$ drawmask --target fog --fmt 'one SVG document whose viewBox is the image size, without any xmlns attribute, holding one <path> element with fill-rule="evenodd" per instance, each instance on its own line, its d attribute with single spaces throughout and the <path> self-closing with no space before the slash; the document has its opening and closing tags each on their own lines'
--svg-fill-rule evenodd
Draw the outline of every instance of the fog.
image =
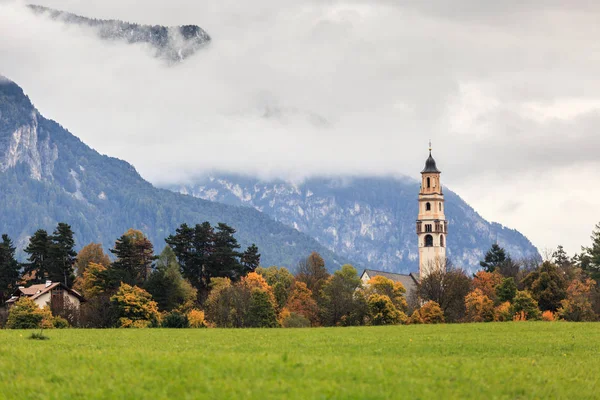
<svg viewBox="0 0 600 400">
<path fill-rule="evenodd" d="M 44 116 L 56 120 L 97 151 L 130 161 L 145 178 L 158 185 L 190 181 L 211 170 L 299 180 L 313 175 L 404 175 L 417 178 L 427 156 L 427 141 L 431 139 L 443 182 L 471 204 L 483 217 L 520 230 L 542 250 L 562 243 L 571 253 L 588 244 L 591 231 L 600 220 L 598 179 L 600 143 L 600 80 L 596 79 L 600 64 L 600 5 L 587 1 L 530 1 L 484 2 L 471 0 L 406 2 L 396 1 L 362 1 L 256 0 L 248 3 L 228 0 L 186 1 L 42 1 L 38 4 L 95 18 L 120 19 L 138 23 L 167 25 L 198 24 L 212 36 L 212 44 L 180 64 L 172 65 L 154 57 L 149 47 L 100 40 L 90 28 L 69 25 L 32 14 L 21 2 L 0 0 L 0 72 L 21 85 Z"/>
</svg>

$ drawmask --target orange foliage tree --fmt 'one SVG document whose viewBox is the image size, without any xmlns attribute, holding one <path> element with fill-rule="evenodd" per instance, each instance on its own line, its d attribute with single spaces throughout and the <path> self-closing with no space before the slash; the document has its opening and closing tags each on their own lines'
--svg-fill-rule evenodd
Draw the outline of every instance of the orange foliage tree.
<svg viewBox="0 0 600 400">
<path fill-rule="evenodd" d="M 496 297 L 496 287 L 503 283 L 503 278 L 501 274 L 497 272 L 487 272 L 482 270 L 477 272 L 474 277 L 472 283 L 474 289 L 479 289 L 483 294 L 493 301 L 495 301 Z"/>
<path fill-rule="evenodd" d="M 592 305 L 591 296 L 596 283 L 593 279 L 588 279 L 583 282 L 578 280 L 574 280 L 567 289 L 567 298 L 561 301 L 561 306 L 558 311 L 558 315 L 563 319 L 570 321 L 594 321 L 596 318 Z"/>
<path fill-rule="evenodd" d="M 429 301 L 420 308 L 414 311 L 409 322 L 414 323 L 433 324 L 440 323 L 444 323 L 445 321 L 444 314 L 439 304 L 433 301 Z"/>
<path fill-rule="evenodd" d="M 466 320 L 470 322 L 489 322 L 494 320 L 494 303 L 481 289 L 477 288 L 465 296 L 466 316 Z"/>
<path fill-rule="evenodd" d="M 496 307 L 494 309 L 494 321 L 504 322 L 505 321 L 511 321 L 513 316 L 512 305 L 507 301 L 500 304 Z"/>
<path fill-rule="evenodd" d="M 286 309 L 291 313 L 296 313 L 303 316 L 309 320 L 312 326 L 318 326 L 318 306 L 313 297 L 312 293 L 308 288 L 304 282 L 296 281 L 288 298 Z"/>
</svg>

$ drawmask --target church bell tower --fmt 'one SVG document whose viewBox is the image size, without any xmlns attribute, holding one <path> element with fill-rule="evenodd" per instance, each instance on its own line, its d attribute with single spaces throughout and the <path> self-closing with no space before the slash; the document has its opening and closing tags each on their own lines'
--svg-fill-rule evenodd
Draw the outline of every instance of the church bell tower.
<svg viewBox="0 0 600 400">
<path fill-rule="evenodd" d="M 421 173 L 422 177 L 422 181 L 419 196 L 419 210 L 416 225 L 418 238 L 419 256 L 419 271 L 421 279 L 428 275 L 432 271 L 439 269 L 445 270 L 446 266 L 447 224 L 444 212 L 444 197 L 440 179 L 441 172 L 437 168 L 436 163 L 431 154 L 431 143 L 430 141 L 429 156 L 426 161 L 425 167 Z"/>
</svg>

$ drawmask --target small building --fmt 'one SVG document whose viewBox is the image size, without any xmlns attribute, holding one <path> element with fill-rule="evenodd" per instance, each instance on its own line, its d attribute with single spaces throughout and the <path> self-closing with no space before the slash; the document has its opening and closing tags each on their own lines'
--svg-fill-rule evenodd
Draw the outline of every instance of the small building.
<svg viewBox="0 0 600 400">
<path fill-rule="evenodd" d="M 83 296 L 75 290 L 68 288 L 64 283 L 47 281 L 43 284 L 37 284 L 26 287 L 20 286 L 12 296 L 6 303 L 9 308 L 11 306 L 23 296 L 29 297 L 41 308 L 47 305 L 51 307 L 53 303 L 64 304 L 68 301 L 73 306 L 78 309 L 83 300 Z"/>
<path fill-rule="evenodd" d="M 365 285 L 368 281 L 376 276 L 382 276 L 391 280 L 395 282 L 399 282 L 403 285 L 406 290 L 406 297 L 415 292 L 417 287 L 418 281 L 418 276 L 412 273 L 406 274 L 401 274 L 375 270 L 369 269 L 365 269 L 362 274 L 360 278 Z"/>
</svg>

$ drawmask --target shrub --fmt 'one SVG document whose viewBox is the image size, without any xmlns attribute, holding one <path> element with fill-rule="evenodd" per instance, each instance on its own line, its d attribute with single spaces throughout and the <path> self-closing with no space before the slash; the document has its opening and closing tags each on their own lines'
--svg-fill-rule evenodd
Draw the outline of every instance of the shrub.
<svg viewBox="0 0 600 400">
<path fill-rule="evenodd" d="M 416 309 L 410 317 L 408 322 L 411 324 L 423 324 L 424 322 L 424 321 L 420 314 L 419 309 Z"/>
<path fill-rule="evenodd" d="M 188 312 L 187 316 L 188 322 L 190 328 L 203 328 L 207 327 L 207 324 L 205 320 L 205 315 L 204 311 L 199 310 L 195 309 L 193 309 Z"/>
<path fill-rule="evenodd" d="M 542 312 L 542 317 L 541 317 L 543 321 L 547 321 L 549 322 L 556 321 L 556 314 L 549 310 Z"/>
<path fill-rule="evenodd" d="M 58 316 L 57 316 L 52 319 L 52 324 L 54 328 L 61 329 L 69 328 L 70 326 L 69 322 L 65 318 Z"/>
<path fill-rule="evenodd" d="M 285 309 L 284 309 L 281 314 L 280 322 L 282 327 L 287 328 L 306 328 L 311 326 L 311 321 L 303 315 L 295 312 L 291 312 Z"/>
<path fill-rule="evenodd" d="M 163 319 L 161 326 L 164 328 L 189 328 L 189 323 L 188 318 L 186 315 L 176 311 L 171 312 L 166 314 Z"/>
<path fill-rule="evenodd" d="M 418 311 L 420 316 L 424 324 L 429 324 L 444 323 L 445 321 L 444 314 L 438 303 L 433 301 L 429 301 L 422 306 Z"/>
<path fill-rule="evenodd" d="M 466 315 L 466 320 L 470 322 L 491 322 L 494 318 L 494 305 L 492 300 L 479 289 L 476 289 L 471 292 L 465 297 Z M 487 273 L 483 271 L 479 272 L 490 275 L 494 275 L 496 273 Z"/>
<path fill-rule="evenodd" d="M 25 329 L 48 328 L 52 328 L 52 315 L 50 311 L 47 307 L 40 309 L 36 303 L 31 299 L 27 297 L 21 297 L 11 308 L 9 312 L 6 328 L 13 329 Z"/>
<path fill-rule="evenodd" d="M 507 321 L 511 321 L 513 318 L 513 313 L 511 304 L 507 301 L 506 301 L 495 307 L 494 312 L 494 321 L 503 322 Z"/>
</svg>

